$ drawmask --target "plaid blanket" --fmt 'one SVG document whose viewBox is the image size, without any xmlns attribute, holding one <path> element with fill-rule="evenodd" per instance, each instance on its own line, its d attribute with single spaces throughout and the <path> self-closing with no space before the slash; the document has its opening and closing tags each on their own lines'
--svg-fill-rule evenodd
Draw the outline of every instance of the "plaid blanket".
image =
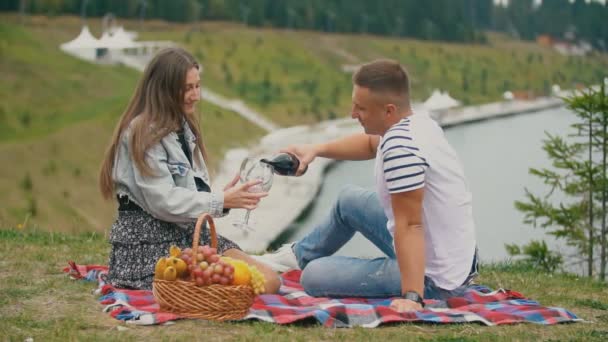
<svg viewBox="0 0 608 342">
<path fill-rule="evenodd" d="M 351 327 L 358 326 L 370 328 L 392 322 L 460 323 L 469 322 L 479 322 L 489 326 L 525 322 L 549 325 L 559 323 L 583 321 L 574 314 L 563 308 L 541 306 L 538 302 L 526 298 L 518 292 L 501 289 L 493 291 L 486 287 L 477 285 L 469 287 L 461 297 L 454 297 L 445 301 L 425 300 L 426 307 L 423 311 L 399 313 L 389 308 L 392 298 L 378 299 L 350 298 L 326 298 L 312 297 L 306 294 L 299 282 L 301 271 L 290 271 L 282 275 L 282 285 L 279 294 L 257 296 L 249 313 L 243 320 L 258 320 L 280 324 L 286 324 L 306 320 L 315 321 L 327 327 Z M 107 273 L 107 266 L 97 265 L 80 265 L 70 262 L 64 271 L 73 278 L 97 282 L 98 286 L 95 292 L 100 295 L 99 302 L 105 306 L 103 310 L 113 317 L 131 324 L 144 325 L 162 324 L 181 319 L 178 315 L 159 311 L 159 306 L 155 301 L 151 291 L 117 289 L 105 283 L 103 275 Z"/>
</svg>

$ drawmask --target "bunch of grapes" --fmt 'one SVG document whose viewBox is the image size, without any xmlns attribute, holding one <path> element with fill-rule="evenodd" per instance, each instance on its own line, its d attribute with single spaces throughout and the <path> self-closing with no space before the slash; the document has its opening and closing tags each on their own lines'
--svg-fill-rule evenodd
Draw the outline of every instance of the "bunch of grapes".
<svg viewBox="0 0 608 342">
<path fill-rule="evenodd" d="M 251 279 L 250 283 L 254 291 L 255 295 L 263 294 L 265 291 L 265 278 L 263 274 L 253 265 L 249 265 L 249 269 L 251 274 Z"/>
<path fill-rule="evenodd" d="M 265 284 L 266 280 L 263 274 L 258 270 L 256 266 L 248 264 L 244 261 L 231 258 L 227 257 L 222 257 L 222 260 L 226 261 L 235 267 L 235 272 L 244 270 L 248 274 L 244 277 L 247 279 L 247 284 L 252 287 L 255 295 L 257 295 L 265 293 Z"/>
<path fill-rule="evenodd" d="M 206 286 L 214 284 L 229 285 L 231 284 L 234 278 L 234 267 L 226 262 L 222 261 L 215 248 L 206 245 L 204 246 L 198 246 L 195 256 L 191 248 L 187 248 L 182 251 L 180 258 L 186 262 L 191 280 L 195 282 L 197 286 Z M 193 264 L 193 258 L 196 257 L 196 264 Z"/>
</svg>

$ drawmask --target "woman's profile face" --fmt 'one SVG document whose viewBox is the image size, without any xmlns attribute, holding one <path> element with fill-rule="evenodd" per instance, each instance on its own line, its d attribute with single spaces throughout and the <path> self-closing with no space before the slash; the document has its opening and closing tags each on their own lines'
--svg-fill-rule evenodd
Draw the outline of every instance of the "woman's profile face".
<svg viewBox="0 0 608 342">
<path fill-rule="evenodd" d="M 195 110 L 196 103 L 200 100 L 200 80 L 199 71 L 197 67 L 192 67 L 187 73 L 186 77 L 186 81 L 184 99 L 184 107 L 183 109 L 185 114 L 193 114 Z"/>
</svg>

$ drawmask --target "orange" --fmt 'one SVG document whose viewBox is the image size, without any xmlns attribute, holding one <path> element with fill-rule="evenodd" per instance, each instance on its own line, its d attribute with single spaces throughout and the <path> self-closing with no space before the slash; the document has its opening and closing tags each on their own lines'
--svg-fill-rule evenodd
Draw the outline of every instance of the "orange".
<svg viewBox="0 0 608 342">
<path fill-rule="evenodd" d="M 233 285 L 249 285 L 251 280 L 251 274 L 249 268 L 246 263 L 235 263 L 233 264 L 234 268 L 234 274 Z"/>
</svg>

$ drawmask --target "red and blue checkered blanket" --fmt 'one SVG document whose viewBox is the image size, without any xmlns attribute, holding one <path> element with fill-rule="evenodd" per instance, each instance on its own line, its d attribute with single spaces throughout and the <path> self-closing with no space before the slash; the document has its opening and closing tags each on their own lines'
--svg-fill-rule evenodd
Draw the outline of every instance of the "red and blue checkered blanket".
<svg viewBox="0 0 608 342">
<path fill-rule="evenodd" d="M 518 292 L 503 289 L 492 291 L 486 287 L 477 285 L 469 287 L 462 297 L 454 297 L 445 301 L 425 300 L 426 306 L 423 311 L 399 313 L 389 308 L 392 298 L 378 299 L 350 298 L 327 298 L 311 297 L 304 292 L 299 282 L 300 271 L 291 271 L 282 275 L 282 285 L 279 294 L 257 296 L 249 313 L 243 320 L 258 320 L 280 324 L 285 324 L 302 321 L 315 321 L 327 327 L 376 327 L 385 323 L 402 322 L 452 323 L 479 322 L 489 326 L 525 322 L 550 325 L 560 323 L 582 321 L 574 314 L 563 308 L 541 306 L 538 302 L 526 298 Z M 113 317 L 131 324 L 146 325 L 162 324 L 183 318 L 177 315 L 159 311 L 159 306 L 155 301 L 151 291 L 117 289 L 104 282 L 102 274 L 107 273 L 107 266 L 91 265 L 80 265 L 70 262 L 70 266 L 63 270 L 73 278 L 98 282 L 97 294 L 101 295 L 99 302 L 105 306 L 104 310 Z"/>
</svg>

